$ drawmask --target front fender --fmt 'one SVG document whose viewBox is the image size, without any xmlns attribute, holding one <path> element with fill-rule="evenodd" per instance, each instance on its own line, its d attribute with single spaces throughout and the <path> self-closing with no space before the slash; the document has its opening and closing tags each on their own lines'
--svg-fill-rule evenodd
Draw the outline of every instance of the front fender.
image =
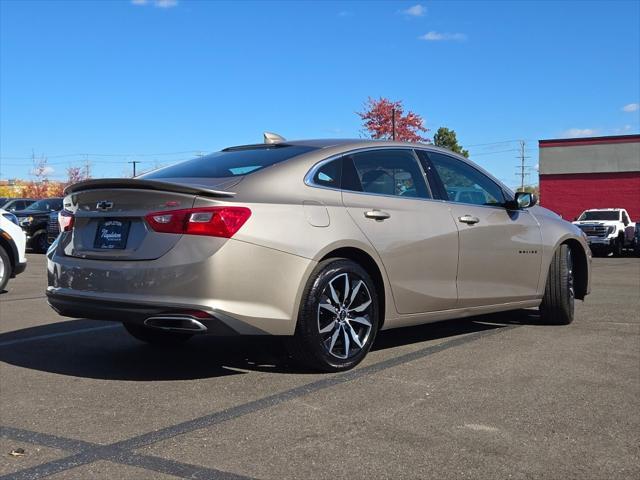
<svg viewBox="0 0 640 480">
<path fill-rule="evenodd" d="M 592 256 L 590 247 L 581 230 L 574 225 L 559 218 L 546 216 L 540 218 L 543 246 L 543 254 L 538 293 L 543 296 L 552 258 L 557 249 L 563 244 L 568 244 L 572 251 L 574 259 L 574 266 L 576 281 L 576 298 L 583 299 L 591 290 L 591 280 Z"/>
</svg>

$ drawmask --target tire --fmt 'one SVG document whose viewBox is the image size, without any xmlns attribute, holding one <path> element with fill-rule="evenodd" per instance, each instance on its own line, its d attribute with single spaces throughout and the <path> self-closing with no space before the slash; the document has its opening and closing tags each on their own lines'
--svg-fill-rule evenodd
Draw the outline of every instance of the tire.
<svg viewBox="0 0 640 480">
<path fill-rule="evenodd" d="M 570 248 L 566 244 L 560 246 L 554 253 L 548 273 L 544 296 L 540 308 L 541 320 L 546 324 L 565 325 L 570 324 L 574 318 L 574 301 L 575 303 L 573 268 L 573 261 Z"/>
<path fill-rule="evenodd" d="M 621 257 L 623 254 L 623 246 L 624 242 L 623 238 L 619 237 L 614 241 L 614 243 L 612 247 L 612 252 L 614 257 Z"/>
<path fill-rule="evenodd" d="M 4 248 L 0 245 L 0 291 L 4 291 L 5 288 L 12 274 L 12 267 L 10 259 L 7 253 Z"/>
<path fill-rule="evenodd" d="M 333 258 L 320 262 L 311 274 L 302 297 L 295 335 L 287 340 L 288 350 L 295 360 L 314 370 L 333 372 L 351 369 L 363 360 L 373 344 L 379 325 L 379 308 L 378 295 L 374 284 L 367 272 L 358 264 L 350 260 Z"/>
<path fill-rule="evenodd" d="M 127 322 L 124 322 L 123 324 L 128 333 L 138 340 L 154 346 L 172 346 L 181 344 L 190 339 L 194 335 L 187 333 L 173 332 L 161 330 Z"/>
<path fill-rule="evenodd" d="M 42 233 L 35 237 L 32 242 L 33 246 L 33 250 L 37 253 L 46 253 L 48 246 L 47 234 L 46 233 Z"/>
</svg>

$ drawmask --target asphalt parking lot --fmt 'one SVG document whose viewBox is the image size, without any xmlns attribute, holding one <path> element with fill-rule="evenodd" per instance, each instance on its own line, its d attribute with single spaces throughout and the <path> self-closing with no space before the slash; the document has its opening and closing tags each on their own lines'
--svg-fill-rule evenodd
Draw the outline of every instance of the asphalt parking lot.
<svg viewBox="0 0 640 480">
<path fill-rule="evenodd" d="M 523 311 L 384 332 L 363 364 L 351 372 L 332 375 L 308 373 L 288 364 L 277 340 L 198 338 L 179 348 L 157 351 L 129 337 L 119 324 L 60 318 L 45 302 L 45 264 L 43 255 L 29 255 L 29 269 L 9 284 L 9 292 L 0 295 L 0 478 L 107 479 L 384 478 L 640 479 L 640 258 L 594 258 L 592 295 L 577 304 L 577 321 L 566 327 L 541 325 L 534 311 Z M 23 448 L 24 456 L 10 456 L 10 451 Z"/>
</svg>

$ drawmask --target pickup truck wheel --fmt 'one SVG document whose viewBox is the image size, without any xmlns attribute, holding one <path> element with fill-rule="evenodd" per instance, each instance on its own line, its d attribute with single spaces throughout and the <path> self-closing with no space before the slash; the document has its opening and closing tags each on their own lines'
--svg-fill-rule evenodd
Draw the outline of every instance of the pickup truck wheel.
<svg viewBox="0 0 640 480">
<path fill-rule="evenodd" d="M 574 302 L 575 298 L 572 254 L 569 246 L 562 244 L 554 253 L 549 270 L 543 300 L 540 306 L 540 310 L 541 318 L 544 323 L 562 325 L 570 324 L 573 320 L 574 316 Z"/>
<path fill-rule="evenodd" d="M 379 324 L 378 299 L 375 285 L 365 270 L 359 264 L 347 259 L 336 258 L 323 261 L 315 269 L 308 280 L 303 296 L 295 335 L 287 340 L 288 350 L 294 359 L 312 369 L 327 372 L 343 371 L 354 367 L 365 357 L 374 341 Z"/>
<path fill-rule="evenodd" d="M 190 339 L 193 335 L 188 333 L 175 332 L 165 331 L 136 324 L 127 322 L 124 322 L 123 324 L 128 333 L 138 340 L 154 346 L 171 346 L 178 345 L 185 342 Z"/>
<path fill-rule="evenodd" d="M 614 244 L 612 248 L 613 256 L 615 257 L 619 257 L 623 255 L 623 245 L 624 241 L 623 238 L 619 237 L 614 241 Z"/>
<path fill-rule="evenodd" d="M 0 245 L 0 291 L 3 291 L 6 286 L 11 275 L 11 264 L 10 259 L 7 253 L 4 248 Z"/>
</svg>

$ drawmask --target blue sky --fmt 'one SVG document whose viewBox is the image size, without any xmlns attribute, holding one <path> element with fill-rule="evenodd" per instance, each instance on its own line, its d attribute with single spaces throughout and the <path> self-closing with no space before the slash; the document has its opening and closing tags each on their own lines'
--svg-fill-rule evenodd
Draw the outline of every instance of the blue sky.
<svg viewBox="0 0 640 480">
<path fill-rule="evenodd" d="M 406 107 L 424 116 L 431 135 L 442 125 L 457 130 L 459 141 L 472 152 L 472 158 L 510 185 L 516 185 L 517 139 L 526 139 L 530 165 L 537 164 L 537 139 L 570 136 L 638 133 L 640 129 L 640 1 L 531 2 L 436 2 L 337 2 L 223 2 L 178 0 L 30 1 L 0 0 L 0 177 L 29 177 L 31 153 L 47 156 L 53 178 L 64 179 L 66 167 L 91 161 L 93 176 L 122 176 L 132 169 L 127 162 L 138 159 L 143 170 L 235 144 L 260 142 L 263 130 L 275 131 L 289 138 L 358 137 L 362 132 L 357 112 L 368 96 L 403 100 Z"/>
</svg>

